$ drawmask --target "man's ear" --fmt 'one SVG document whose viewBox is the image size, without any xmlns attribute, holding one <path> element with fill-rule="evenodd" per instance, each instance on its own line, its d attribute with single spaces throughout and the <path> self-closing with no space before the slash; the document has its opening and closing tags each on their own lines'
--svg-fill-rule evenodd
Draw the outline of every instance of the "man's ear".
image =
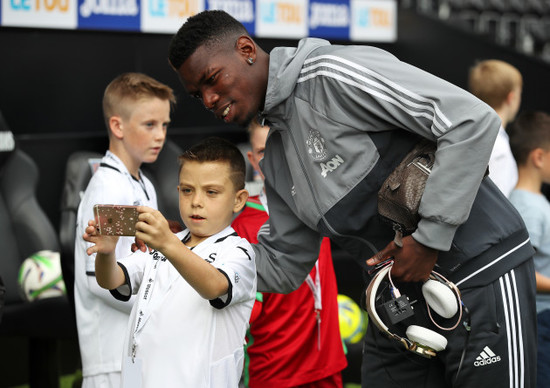
<svg viewBox="0 0 550 388">
<path fill-rule="evenodd" d="M 236 49 L 239 53 L 250 66 L 249 57 L 253 61 L 252 63 L 256 62 L 256 45 L 254 41 L 249 36 L 243 35 L 237 39 L 236 44 Z"/>
<path fill-rule="evenodd" d="M 534 166 L 540 169 L 541 168 L 543 167 L 545 159 L 545 153 L 544 149 L 540 148 L 535 148 L 537 149 L 532 150 L 529 156 Z"/>
<path fill-rule="evenodd" d="M 235 196 L 235 202 L 233 210 L 234 214 L 240 212 L 246 203 L 248 199 L 249 195 L 248 191 L 246 189 L 242 189 L 237 192 Z"/>
<path fill-rule="evenodd" d="M 109 120 L 109 126 L 110 130 L 115 137 L 119 139 L 123 139 L 123 123 L 121 117 L 117 116 L 111 116 Z"/>
</svg>

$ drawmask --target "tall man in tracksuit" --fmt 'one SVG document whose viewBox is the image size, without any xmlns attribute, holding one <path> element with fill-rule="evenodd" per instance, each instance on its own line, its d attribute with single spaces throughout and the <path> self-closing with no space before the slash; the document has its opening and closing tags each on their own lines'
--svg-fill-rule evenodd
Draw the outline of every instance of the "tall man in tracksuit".
<svg viewBox="0 0 550 388">
<path fill-rule="evenodd" d="M 401 61 L 383 50 L 366 46 L 337 46 L 320 39 L 301 39 L 297 48 L 280 47 L 267 54 L 250 38 L 243 26 L 223 11 L 204 11 L 188 19 L 172 40 L 168 57 L 188 93 L 198 98 L 220 119 L 245 125 L 257 114 L 271 126 L 262 163 L 271 217 L 258 236 L 260 242 L 255 245 L 259 291 L 288 293 L 300 285 L 315 263 L 322 237 L 326 235 L 354 254 L 363 268 L 393 257 L 395 262 L 390 275 L 415 303 L 417 323 L 438 331 L 427 318 L 424 322 L 420 281 L 426 280 L 434 268 L 459 286 L 467 312 L 463 323 L 454 330 L 441 332 L 448 340 L 448 346 L 434 358 L 423 358 L 405 350 L 398 342 L 385 336 L 373 325 L 368 327 L 363 358 L 363 385 L 371 387 L 473 387 L 489 385 L 497 387 L 534 387 L 536 351 L 535 283 L 532 258 L 533 252 L 522 219 L 489 178 L 484 178 L 491 151 L 500 126 L 499 118 L 491 108 L 465 91 Z M 437 142 L 436 161 L 426 185 L 419 212 L 421 217 L 416 232 L 403 238 L 402 248 L 393 243 L 393 231 L 377 215 L 377 193 L 383 181 L 421 137 Z"/>
</svg>

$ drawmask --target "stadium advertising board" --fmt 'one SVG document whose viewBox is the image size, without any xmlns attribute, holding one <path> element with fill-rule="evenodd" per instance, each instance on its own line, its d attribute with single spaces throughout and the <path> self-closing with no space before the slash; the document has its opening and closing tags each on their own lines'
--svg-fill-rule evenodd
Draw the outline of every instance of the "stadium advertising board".
<svg viewBox="0 0 550 388">
<path fill-rule="evenodd" d="M 397 40 L 397 7 L 396 0 L 0 0 L 0 26 L 43 28 L 130 31 L 173 34 L 187 18 L 205 9 L 223 9 L 241 21 L 253 36 L 266 38 L 299 39 L 307 36 L 338 40 L 391 42 Z"/>
</svg>

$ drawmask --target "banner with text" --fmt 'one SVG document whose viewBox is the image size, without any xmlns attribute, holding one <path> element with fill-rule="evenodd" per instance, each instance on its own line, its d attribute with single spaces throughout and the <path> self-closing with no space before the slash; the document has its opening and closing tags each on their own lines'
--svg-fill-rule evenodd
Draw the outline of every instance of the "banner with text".
<svg viewBox="0 0 550 388">
<path fill-rule="evenodd" d="M 136 31 L 140 32 L 173 34 L 191 16 L 206 9 L 216 9 L 225 10 L 241 22 L 253 36 L 265 38 L 298 39 L 309 36 L 337 40 L 385 42 L 394 42 L 397 38 L 397 0 L 0 0 L 0 26 L 39 28 Z"/>
</svg>

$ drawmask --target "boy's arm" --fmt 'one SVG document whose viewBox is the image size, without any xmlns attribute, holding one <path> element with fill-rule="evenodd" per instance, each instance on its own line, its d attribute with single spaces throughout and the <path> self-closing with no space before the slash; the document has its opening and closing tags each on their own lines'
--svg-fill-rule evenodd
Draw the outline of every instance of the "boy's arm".
<svg viewBox="0 0 550 388">
<path fill-rule="evenodd" d="M 213 266 L 205 261 L 199 256 L 193 252 L 182 243 L 176 235 L 171 232 L 168 222 L 159 211 L 143 206 L 138 207 L 139 217 L 139 221 L 136 225 L 136 237 L 144 241 L 148 246 L 161 252 L 172 264 L 184 279 L 205 299 L 210 300 L 217 298 L 227 293 L 229 286 L 227 278 Z"/>
<path fill-rule="evenodd" d="M 96 256 L 95 265 L 96 278 L 99 285 L 103 288 L 110 290 L 115 289 L 125 284 L 125 277 L 121 267 L 117 263 L 114 252 L 107 254 L 98 253 Z"/>
<path fill-rule="evenodd" d="M 95 273 L 98 284 L 103 288 L 108 289 L 114 289 L 123 285 L 125 281 L 125 277 L 122 269 L 118 266 L 115 255 L 115 251 L 118 240 L 118 236 L 106 236 L 97 234 L 96 225 L 95 220 L 90 220 L 83 236 L 84 240 L 94 244 L 87 249 L 87 254 L 90 255 L 96 253 L 95 266 Z"/>
<path fill-rule="evenodd" d="M 170 243 L 163 252 L 165 256 L 174 266 L 185 280 L 205 299 L 212 300 L 224 295 L 228 293 L 229 285 L 227 278 L 215 267 L 206 261 L 182 244 L 176 236 L 174 243 Z"/>
</svg>

